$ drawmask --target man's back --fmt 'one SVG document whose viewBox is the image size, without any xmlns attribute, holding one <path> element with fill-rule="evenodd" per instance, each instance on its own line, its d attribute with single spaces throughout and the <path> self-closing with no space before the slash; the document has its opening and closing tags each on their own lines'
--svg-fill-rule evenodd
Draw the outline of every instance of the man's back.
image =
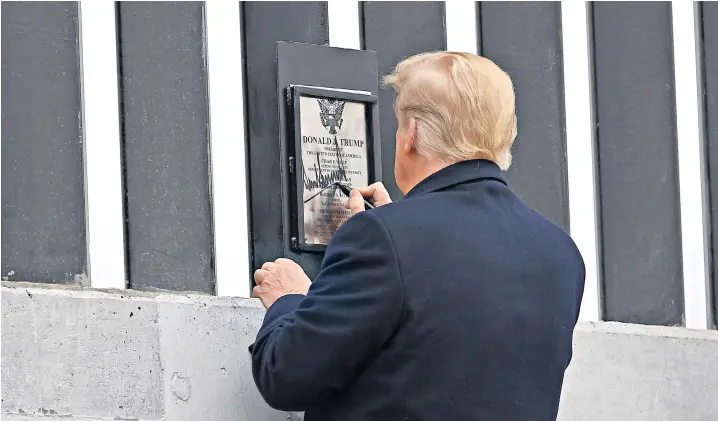
<svg viewBox="0 0 718 421">
<path fill-rule="evenodd" d="M 318 364 L 352 378 L 332 380 L 341 387 L 325 387 L 317 380 L 318 394 L 304 405 L 307 420 L 555 420 L 564 372 L 571 358 L 572 336 L 583 290 L 584 270 L 581 256 L 567 234 L 525 206 L 504 183 L 499 169 L 493 162 L 476 160 L 455 164 L 423 180 L 402 201 L 367 212 L 363 219 L 376 219 L 378 228 L 366 222 L 366 229 L 386 232 L 374 244 L 387 259 L 374 266 L 387 268 L 374 273 L 358 264 L 355 269 L 369 271 L 341 289 L 350 297 L 366 283 L 367 291 L 356 300 L 382 301 L 385 294 L 393 299 L 362 310 L 370 327 L 336 326 L 325 330 L 330 337 L 337 328 L 354 331 L 354 347 L 342 348 L 341 339 L 327 339 L 323 345 L 327 360 Z M 331 272 L 345 254 L 366 252 L 368 244 L 353 245 L 341 228 L 328 249 L 323 271 Z M 319 323 L 288 320 L 308 332 L 317 331 Z M 358 215 L 346 230 L 358 235 L 363 229 Z M 344 355 L 357 363 L 344 365 L 333 361 Z M 310 333 L 292 336 L 292 343 L 308 340 Z M 352 352 L 365 341 L 369 343 L 360 355 Z M 393 302 L 397 310 L 382 310 Z M 347 300 L 347 314 L 354 312 Z M 305 304 L 307 311 L 318 304 Z M 319 296 L 325 287 L 317 286 Z M 321 273 L 316 282 L 324 283 Z"/>
<path fill-rule="evenodd" d="M 345 396 L 354 402 L 337 401 L 338 405 L 362 407 L 362 401 L 383 401 L 397 413 L 377 414 L 375 419 L 390 419 L 394 415 L 408 415 L 410 419 L 494 420 L 555 419 L 564 371 L 571 356 L 573 331 L 583 290 L 583 262 L 573 243 L 565 233 L 525 206 L 505 184 L 492 179 L 475 179 L 456 185 L 445 185 L 457 180 L 441 171 L 423 182 L 402 201 L 374 210 L 385 224 L 394 242 L 403 282 L 404 300 L 400 325 L 395 334 L 357 380 L 353 389 L 365 391 L 354 395 L 350 389 Z M 448 168 L 447 173 L 464 173 L 465 168 Z M 473 166 L 477 163 L 466 162 L 456 166 Z"/>
</svg>

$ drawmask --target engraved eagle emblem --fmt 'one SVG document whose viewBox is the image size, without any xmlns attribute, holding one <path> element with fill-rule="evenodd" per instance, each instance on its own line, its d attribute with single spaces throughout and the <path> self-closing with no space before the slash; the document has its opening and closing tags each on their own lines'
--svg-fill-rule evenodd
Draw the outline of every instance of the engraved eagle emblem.
<svg viewBox="0 0 718 421">
<path fill-rule="evenodd" d="M 343 122 L 342 115 L 345 104 L 345 101 L 326 99 L 318 99 L 318 103 L 320 108 L 320 116 L 323 126 L 328 129 L 330 134 L 337 134 L 337 128 L 340 130 Z"/>
</svg>

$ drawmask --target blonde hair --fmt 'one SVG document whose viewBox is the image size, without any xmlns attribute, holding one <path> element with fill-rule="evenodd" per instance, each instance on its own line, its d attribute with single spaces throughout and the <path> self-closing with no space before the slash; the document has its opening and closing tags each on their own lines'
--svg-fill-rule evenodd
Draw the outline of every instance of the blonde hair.
<svg viewBox="0 0 718 421">
<path fill-rule="evenodd" d="M 383 79 L 385 86 L 392 86 L 396 92 L 396 109 L 400 124 L 407 124 L 409 118 L 415 119 L 417 131 L 415 147 L 419 152 L 431 159 L 454 162 L 481 157 L 486 157 L 495 162 L 505 171 L 511 164 L 511 147 L 516 136 L 515 95 L 510 77 L 489 59 L 466 53 L 439 51 L 415 55 L 400 62 L 392 73 Z"/>
</svg>

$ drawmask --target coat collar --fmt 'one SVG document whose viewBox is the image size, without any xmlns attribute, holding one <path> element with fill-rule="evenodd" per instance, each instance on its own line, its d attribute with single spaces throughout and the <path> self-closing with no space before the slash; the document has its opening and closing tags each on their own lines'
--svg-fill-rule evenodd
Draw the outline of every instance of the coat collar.
<svg viewBox="0 0 718 421">
<path fill-rule="evenodd" d="M 492 179 L 507 185 L 507 183 L 500 168 L 496 163 L 488 160 L 477 159 L 458 162 L 444 168 L 421 181 L 405 195 L 406 198 L 422 196 L 426 194 L 460 184 L 476 180 Z"/>
</svg>

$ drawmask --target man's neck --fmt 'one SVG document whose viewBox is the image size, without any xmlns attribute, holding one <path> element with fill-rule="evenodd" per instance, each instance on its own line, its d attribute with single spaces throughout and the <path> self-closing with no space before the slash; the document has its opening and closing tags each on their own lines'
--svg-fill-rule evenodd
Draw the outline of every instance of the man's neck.
<svg viewBox="0 0 718 421">
<path fill-rule="evenodd" d="M 449 162 L 433 160 L 422 158 L 423 162 L 417 163 L 416 167 L 416 171 L 412 171 L 412 179 L 410 180 L 409 187 L 407 190 L 407 192 L 411 190 L 422 181 L 430 176 L 435 173 L 453 164 L 455 162 Z"/>
<path fill-rule="evenodd" d="M 407 190 L 407 192 L 411 190 L 422 181 L 437 172 L 457 162 L 432 160 L 424 157 L 421 157 L 422 161 L 416 163 L 416 171 L 412 172 L 413 178 L 410 182 L 410 186 Z M 485 154 L 478 154 L 470 159 L 490 159 Z"/>
</svg>

